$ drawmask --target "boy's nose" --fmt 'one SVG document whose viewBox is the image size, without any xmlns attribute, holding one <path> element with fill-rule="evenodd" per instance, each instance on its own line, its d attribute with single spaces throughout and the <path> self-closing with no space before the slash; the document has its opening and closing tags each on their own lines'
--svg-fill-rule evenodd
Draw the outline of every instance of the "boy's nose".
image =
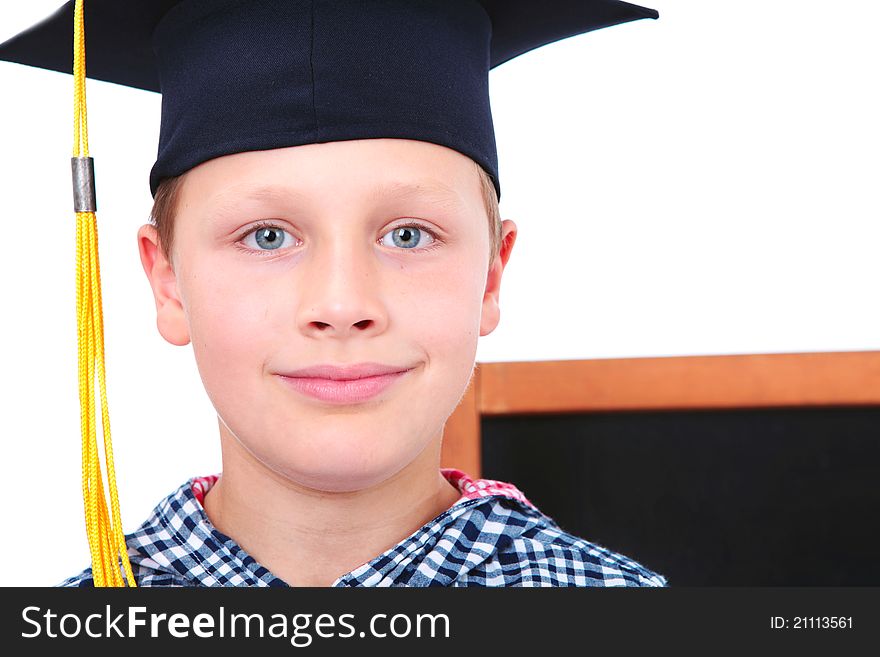
<svg viewBox="0 0 880 657">
<path fill-rule="evenodd" d="M 377 268 L 370 258 L 362 254 L 355 254 L 347 248 L 344 253 L 340 252 L 323 258 L 315 258 L 311 264 L 310 271 L 304 281 L 297 321 L 300 330 L 306 335 L 343 338 L 361 334 L 377 334 L 383 332 L 388 323 L 387 310 L 383 302 Z"/>
</svg>

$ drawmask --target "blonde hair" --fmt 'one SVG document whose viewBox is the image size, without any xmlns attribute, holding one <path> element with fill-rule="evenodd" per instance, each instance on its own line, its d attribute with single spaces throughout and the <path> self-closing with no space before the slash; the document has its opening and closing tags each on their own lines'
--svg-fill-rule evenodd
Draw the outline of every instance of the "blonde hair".
<svg viewBox="0 0 880 657">
<path fill-rule="evenodd" d="M 151 222 L 157 230 L 160 246 L 165 257 L 170 261 L 173 243 L 174 225 L 180 188 L 186 173 L 179 176 L 163 179 L 158 186 L 150 216 Z M 490 268 L 500 249 L 502 229 L 499 204 L 494 185 L 490 175 L 480 166 L 474 162 L 480 180 L 481 192 L 488 221 L 490 234 L 489 263 Z"/>
<path fill-rule="evenodd" d="M 481 190 L 485 209 L 489 223 L 490 237 L 489 262 L 490 267 L 499 253 L 501 243 L 502 231 L 502 224 L 499 203 L 495 188 L 490 175 L 480 166 L 474 163 L 480 178 Z"/>
</svg>

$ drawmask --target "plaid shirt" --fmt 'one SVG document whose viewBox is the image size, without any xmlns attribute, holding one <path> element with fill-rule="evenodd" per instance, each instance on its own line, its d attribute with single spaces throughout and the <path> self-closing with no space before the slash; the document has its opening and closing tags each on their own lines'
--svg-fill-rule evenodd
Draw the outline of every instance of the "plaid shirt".
<svg viewBox="0 0 880 657">
<path fill-rule="evenodd" d="M 474 480 L 458 470 L 444 469 L 443 474 L 463 495 L 451 508 L 393 547 L 333 582 L 334 587 L 389 586 L 512 586 L 535 587 L 568 586 L 667 586 L 665 578 L 624 556 L 564 532 L 511 484 L 484 479 Z M 189 480 L 159 504 L 145 523 L 127 538 L 129 557 L 138 586 L 289 586 L 214 527 L 203 510 L 204 495 L 217 480 L 217 476 Z M 93 586 L 90 568 L 64 582 L 59 586 Z"/>
</svg>

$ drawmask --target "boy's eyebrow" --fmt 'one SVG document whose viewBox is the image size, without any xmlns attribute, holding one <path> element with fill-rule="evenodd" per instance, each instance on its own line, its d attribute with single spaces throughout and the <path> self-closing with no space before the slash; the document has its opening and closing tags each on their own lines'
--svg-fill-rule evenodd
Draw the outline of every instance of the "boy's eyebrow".
<svg viewBox="0 0 880 657">
<path fill-rule="evenodd" d="M 439 181 L 412 182 L 408 181 L 392 181 L 377 186 L 370 196 L 377 201 L 387 198 L 408 198 L 421 197 L 431 202 L 444 206 L 463 206 L 464 202 L 457 190 Z M 221 212 L 232 203 L 244 201 L 282 201 L 290 203 L 303 202 L 307 198 L 306 194 L 295 189 L 278 185 L 263 185 L 255 187 L 239 185 L 234 185 L 224 189 L 211 199 L 211 206 L 213 210 Z"/>
<path fill-rule="evenodd" d="M 374 198 L 393 197 L 403 198 L 408 197 L 423 197 L 430 201 L 443 205 L 457 204 L 463 206 L 463 200 L 457 190 L 439 181 L 410 182 L 400 181 L 394 181 L 379 186 L 374 193 Z"/>
<path fill-rule="evenodd" d="M 216 210 L 221 211 L 230 205 L 237 202 L 253 200 L 258 201 L 271 200 L 296 201 L 304 197 L 295 190 L 286 187 L 275 185 L 265 185 L 254 187 L 247 185 L 233 185 L 223 189 L 211 199 L 211 207 Z"/>
</svg>

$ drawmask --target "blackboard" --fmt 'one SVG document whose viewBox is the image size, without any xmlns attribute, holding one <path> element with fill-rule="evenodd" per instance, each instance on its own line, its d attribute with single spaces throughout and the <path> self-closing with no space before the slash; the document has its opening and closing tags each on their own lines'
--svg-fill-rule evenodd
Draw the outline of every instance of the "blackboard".
<svg viewBox="0 0 880 657">
<path fill-rule="evenodd" d="M 513 482 L 563 529 L 632 558 L 667 577 L 670 586 L 841 586 L 880 585 L 880 407 L 837 408 L 812 408 L 634 412 L 544 415 L 489 416 L 481 418 L 483 477 Z"/>
</svg>

